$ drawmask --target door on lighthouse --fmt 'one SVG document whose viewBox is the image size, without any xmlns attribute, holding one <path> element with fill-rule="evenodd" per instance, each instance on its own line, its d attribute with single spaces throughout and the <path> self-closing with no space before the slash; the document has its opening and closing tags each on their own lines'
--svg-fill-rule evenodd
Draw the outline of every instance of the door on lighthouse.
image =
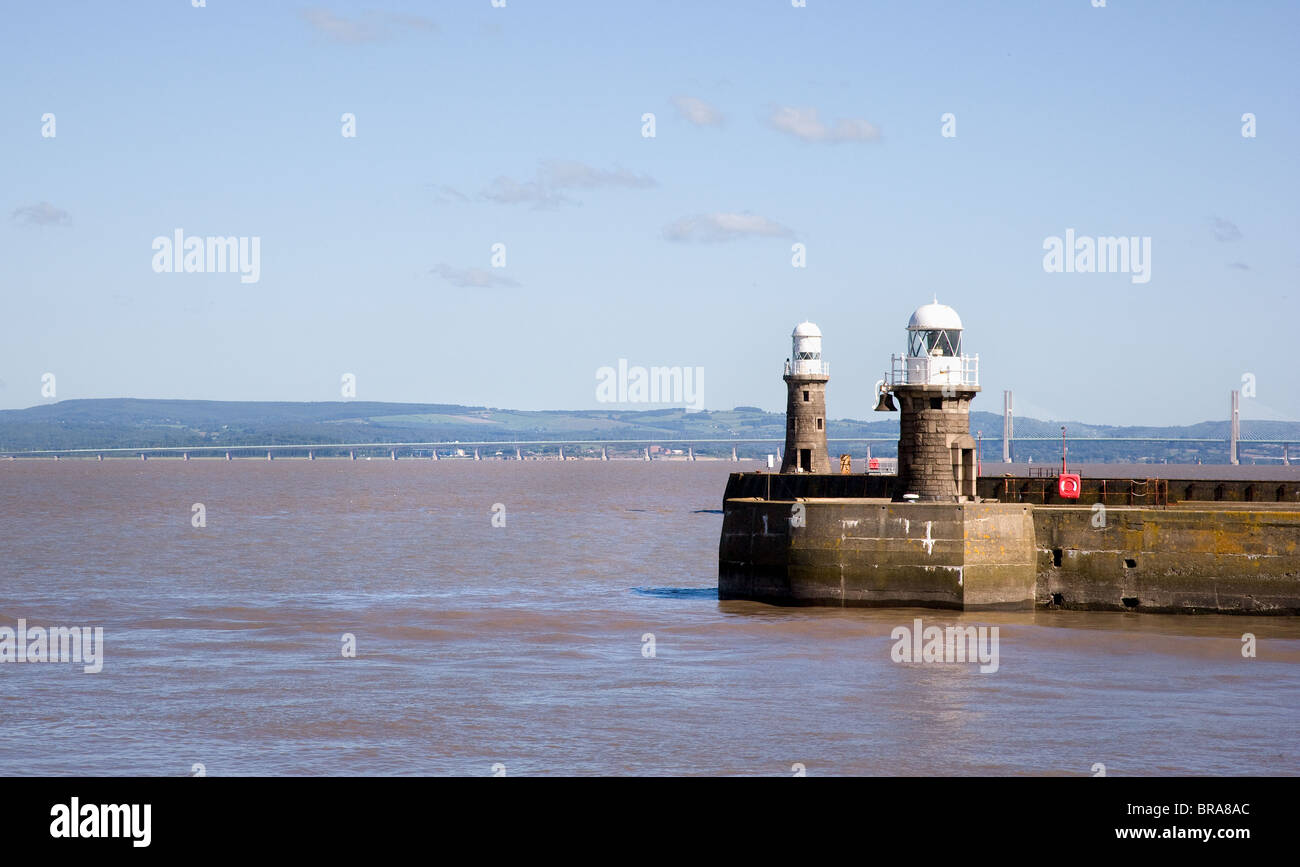
<svg viewBox="0 0 1300 867">
<path fill-rule="evenodd" d="M 799 449 L 799 463 L 800 469 L 804 472 L 811 473 L 811 449 Z"/>
</svg>

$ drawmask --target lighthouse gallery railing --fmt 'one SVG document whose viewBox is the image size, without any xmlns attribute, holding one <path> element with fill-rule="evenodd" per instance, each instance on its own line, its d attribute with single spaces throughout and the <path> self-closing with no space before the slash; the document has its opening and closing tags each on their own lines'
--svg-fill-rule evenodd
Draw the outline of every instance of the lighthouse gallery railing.
<svg viewBox="0 0 1300 867">
<path fill-rule="evenodd" d="M 890 385 L 946 385 L 979 386 L 979 356 L 926 356 L 892 355 L 891 361 Z"/>
</svg>

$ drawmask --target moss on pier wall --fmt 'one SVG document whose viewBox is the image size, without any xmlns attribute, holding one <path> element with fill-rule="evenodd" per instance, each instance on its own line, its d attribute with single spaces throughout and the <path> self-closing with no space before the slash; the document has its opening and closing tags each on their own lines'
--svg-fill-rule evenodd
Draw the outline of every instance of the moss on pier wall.
<svg viewBox="0 0 1300 867">
<path fill-rule="evenodd" d="M 1038 603 L 1043 606 L 1085 609 L 1197 613 L 1300 614 L 1300 510 L 1201 508 L 1156 509 L 1109 507 L 1102 511 L 1089 507 L 1035 507 L 1034 517 L 1038 562 Z"/>
<path fill-rule="evenodd" d="M 816 475 L 733 474 L 728 487 L 719 557 L 719 595 L 783 604 L 870 605 L 914 605 L 961 608 L 1013 604 L 1026 580 L 1029 596 L 1041 607 L 1180 613 L 1300 614 L 1300 508 L 1285 502 L 1252 502 L 1244 483 L 1221 487 L 1222 502 L 1180 502 L 1168 507 L 1084 504 L 1064 506 L 1011 503 L 946 504 L 892 503 L 872 497 L 888 496 L 888 477 Z M 1210 482 L 1211 492 L 1225 483 Z"/>
<path fill-rule="evenodd" d="M 1036 566 L 1032 506 L 1003 504 L 904 504 L 862 499 L 784 501 L 746 498 L 726 500 L 720 549 L 719 592 L 722 598 L 741 598 L 797 605 L 919 606 L 973 609 L 1033 607 L 1035 593 Z"/>
</svg>

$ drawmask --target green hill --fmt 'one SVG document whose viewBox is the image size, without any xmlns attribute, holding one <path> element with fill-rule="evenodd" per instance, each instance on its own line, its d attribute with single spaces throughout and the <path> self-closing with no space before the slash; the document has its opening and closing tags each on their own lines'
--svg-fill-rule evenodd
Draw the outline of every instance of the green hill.
<svg viewBox="0 0 1300 867">
<path fill-rule="evenodd" d="M 18 410 L 0 411 L 0 453 L 71 449 L 211 447 L 298 443 L 320 445 L 365 442 L 486 442 L 596 440 L 782 439 L 785 415 L 742 406 L 729 411 L 688 412 L 681 408 L 646 410 L 523 411 L 459 405 L 368 402 L 234 402 L 183 400 L 98 399 L 72 400 Z M 1076 461 L 1124 461 L 1153 460 L 1222 462 L 1226 457 L 1225 445 L 1140 442 L 1087 442 L 1088 437 L 1199 437 L 1227 439 L 1228 421 L 1209 421 L 1182 427 L 1117 427 L 1068 422 L 1071 454 Z M 831 419 L 827 424 L 829 438 L 875 437 L 885 441 L 872 444 L 873 455 L 894 455 L 898 415 L 882 413 L 878 420 Z M 1016 459 L 1054 460 L 1059 454 L 1060 423 L 1017 417 L 1016 436 L 1043 436 L 1048 441 L 1015 443 Z M 983 434 L 985 460 L 1000 457 L 1002 418 L 996 413 L 974 412 L 971 432 Z M 1300 423 L 1243 420 L 1243 438 L 1292 438 L 1300 444 Z M 740 455 L 758 456 L 775 450 L 775 443 L 739 445 Z M 1243 459 L 1255 448 L 1259 458 L 1280 455 L 1280 447 L 1244 445 Z M 697 454 L 730 454 L 730 444 L 698 444 Z M 844 444 L 842 450 L 860 454 L 866 445 Z"/>
</svg>

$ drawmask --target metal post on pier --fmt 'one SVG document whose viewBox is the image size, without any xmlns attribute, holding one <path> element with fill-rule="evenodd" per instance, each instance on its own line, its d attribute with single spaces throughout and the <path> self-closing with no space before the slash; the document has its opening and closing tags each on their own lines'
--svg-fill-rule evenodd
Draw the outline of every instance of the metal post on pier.
<svg viewBox="0 0 1300 867">
<path fill-rule="evenodd" d="M 1008 464 L 1012 462 L 1012 454 L 1011 443 L 1013 436 L 1013 396 L 1011 390 L 1004 390 L 1004 417 L 1003 440 L 1003 451 L 1002 462 Z"/>
<path fill-rule="evenodd" d="M 1240 419 L 1239 390 L 1232 390 L 1231 396 L 1230 440 L 1229 449 L 1229 458 L 1232 465 L 1239 465 L 1238 449 L 1240 432 L 1239 427 Z"/>
</svg>

